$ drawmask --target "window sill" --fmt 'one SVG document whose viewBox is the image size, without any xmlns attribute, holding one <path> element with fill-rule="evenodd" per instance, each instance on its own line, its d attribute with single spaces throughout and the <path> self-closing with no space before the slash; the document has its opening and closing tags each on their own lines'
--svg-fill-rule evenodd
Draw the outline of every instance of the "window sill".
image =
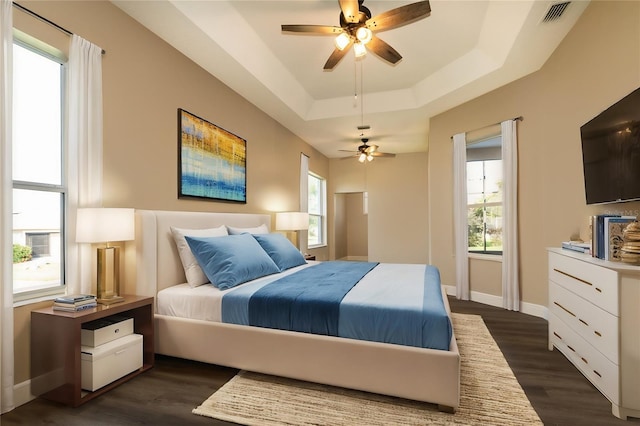
<svg viewBox="0 0 640 426">
<path fill-rule="evenodd" d="M 311 245 L 307 247 L 308 250 L 324 248 L 328 246 L 327 244 L 320 244 L 318 245 Z"/>
<path fill-rule="evenodd" d="M 473 259 L 487 261 L 502 262 L 502 255 L 495 255 L 476 253 L 469 253 L 468 256 L 469 259 Z"/>
<path fill-rule="evenodd" d="M 65 290 L 64 289 L 51 292 L 36 294 L 22 295 L 18 293 L 13 295 L 14 301 L 13 306 L 14 308 L 47 301 L 53 301 L 55 298 L 65 294 Z"/>
</svg>

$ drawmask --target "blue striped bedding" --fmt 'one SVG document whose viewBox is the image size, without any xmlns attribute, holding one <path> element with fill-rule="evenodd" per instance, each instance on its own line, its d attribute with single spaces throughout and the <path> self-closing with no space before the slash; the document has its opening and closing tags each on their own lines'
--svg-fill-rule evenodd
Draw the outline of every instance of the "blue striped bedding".
<svg viewBox="0 0 640 426">
<path fill-rule="evenodd" d="M 266 327 L 425 348 L 448 350 L 452 334 L 451 323 L 442 298 L 439 271 L 431 265 L 413 265 L 338 262 L 321 262 L 274 281 L 248 283 L 228 291 L 222 299 L 222 322 Z M 335 279 L 354 275 L 354 282 Z"/>
</svg>

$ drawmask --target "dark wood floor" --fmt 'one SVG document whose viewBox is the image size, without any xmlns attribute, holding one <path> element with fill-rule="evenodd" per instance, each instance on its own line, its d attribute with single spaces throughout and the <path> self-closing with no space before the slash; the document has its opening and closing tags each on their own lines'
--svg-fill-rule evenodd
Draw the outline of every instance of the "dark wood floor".
<svg viewBox="0 0 640 426">
<path fill-rule="evenodd" d="M 68 426 L 103 425 L 231 425 L 224 422 L 191 414 L 191 410 L 205 399 L 235 374 L 237 370 L 161 356 L 157 356 L 154 369 L 75 409 L 38 399 L 15 409 L 0 418 L 1 425 L 64 425 Z M 556 350 L 551 352 L 547 350 L 547 322 L 542 319 L 472 302 L 463 302 L 449 298 L 453 312 L 477 314 L 481 315 L 506 358 L 536 411 L 545 425 L 611 425 L 636 424 L 640 419 L 634 419 L 629 422 L 620 421 L 612 415 L 610 403 Z"/>
</svg>

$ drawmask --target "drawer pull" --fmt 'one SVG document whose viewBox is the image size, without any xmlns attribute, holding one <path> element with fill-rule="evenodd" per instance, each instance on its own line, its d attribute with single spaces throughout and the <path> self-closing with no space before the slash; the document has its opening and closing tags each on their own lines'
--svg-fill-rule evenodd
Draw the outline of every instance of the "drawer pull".
<svg viewBox="0 0 640 426">
<path fill-rule="evenodd" d="M 587 358 L 586 360 L 584 357 L 581 357 L 581 360 L 586 364 L 588 364 Z"/>
<path fill-rule="evenodd" d="M 572 312 L 563 306 L 559 303 L 554 301 L 555 306 L 556 305 L 565 311 L 572 316 L 575 317 L 576 315 Z"/>
<path fill-rule="evenodd" d="M 569 345 L 567 345 L 567 348 L 571 350 L 572 352 L 576 352 L 574 351 L 576 350 Z"/>
<path fill-rule="evenodd" d="M 554 331 L 553 334 L 558 338 L 561 340 L 562 340 L 562 337 Z"/>
<path fill-rule="evenodd" d="M 595 286 L 595 290 L 601 293 L 602 293 L 602 290 L 600 288 L 596 287 Z"/>
<path fill-rule="evenodd" d="M 595 333 L 598 337 L 602 337 L 602 334 L 599 332 L 594 330 L 594 335 Z"/>
<path fill-rule="evenodd" d="M 584 325 L 588 327 L 589 325 L 587 322 L 579 318 L 579 321 L 584 324 Z"/>
<path fill-rule="evenodd" d="M 593 284 L 589 282 L 572 275 L 562 271 L 555 268 L 553 270 L 561 274 L 576 280 L 587 285 L 592 286 Z"/>
<path fill-rule="evenodd" d="M 594 370 L 593 369 L 594 375 L 595 373 L 598 377 L 602 378 L 602 376 L 598 371 Z"/>
</svg>

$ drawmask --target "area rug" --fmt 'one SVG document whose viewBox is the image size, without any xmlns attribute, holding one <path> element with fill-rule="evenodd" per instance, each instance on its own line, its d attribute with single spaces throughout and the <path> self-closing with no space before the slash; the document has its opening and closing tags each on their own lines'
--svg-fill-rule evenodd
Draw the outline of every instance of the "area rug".
<svg viewBox="0 0 640 426">
<path fill-rule="evenodd" d="M 461 357 L 461 388 L 460 405 L 455 414 L 439 412 L 436 405 L 414 401 L 242 371 L 193 411 L 196 414 L 248 426 L 315 425 L 347 426 L 361 425 L 372 426 L 403 425 L 538 425 L 542 424 L 480 316 L 453 313 L 452 318 Z"/>
</svg>

